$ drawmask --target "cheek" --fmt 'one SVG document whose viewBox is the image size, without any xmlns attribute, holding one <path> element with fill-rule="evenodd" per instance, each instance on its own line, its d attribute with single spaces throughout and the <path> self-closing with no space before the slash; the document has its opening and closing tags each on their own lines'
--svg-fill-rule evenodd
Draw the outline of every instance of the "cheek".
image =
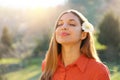
<svg viewBox="0 0 120 80">
<path fill-rule="evenodd" d="M 58 36 L 60 32 L 61 31 L 57 28 L 55 31 L 55 36 Z"/>
<path fill-rule="evenodd" d="M 60 32 L 59 29 L 56 29 L 55 32 L 55 36 L 57 41 L 58 41 Z"/>
<path fill-rule="evenodd" d="M 74 36 L 79 39 L 81 38 L 81 30 L 82 29 L 78 28 L 74 30 Z"/>
</svg>

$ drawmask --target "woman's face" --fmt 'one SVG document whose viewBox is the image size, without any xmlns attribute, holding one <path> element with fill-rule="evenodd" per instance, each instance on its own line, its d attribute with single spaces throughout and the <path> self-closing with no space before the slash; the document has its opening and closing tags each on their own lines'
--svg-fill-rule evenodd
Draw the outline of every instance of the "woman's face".
<svg viewBox="0 0 120 80">
<path fill-rule="evenodd" d="M 71 13 L 67 13 L 65 14 L 58 20 L 57 27 L 55 32 L 56 36 L 56 41 L 61 44 L 70 44 L 77 43 L 81 41 L 81 25 L 79 20 L 78 17 Z"/>
</svg>

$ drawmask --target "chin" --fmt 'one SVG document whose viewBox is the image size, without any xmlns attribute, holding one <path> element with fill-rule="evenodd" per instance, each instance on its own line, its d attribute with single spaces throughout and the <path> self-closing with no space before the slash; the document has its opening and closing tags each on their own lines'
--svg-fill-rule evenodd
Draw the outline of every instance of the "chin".
<svg viewBox="0 0 120 80">
<path fill-rule="evenodd" d="M 62 44 L 69 44 L 73 42 L 69 41 L 60 41 L 57 43 Z"/>
</svg>

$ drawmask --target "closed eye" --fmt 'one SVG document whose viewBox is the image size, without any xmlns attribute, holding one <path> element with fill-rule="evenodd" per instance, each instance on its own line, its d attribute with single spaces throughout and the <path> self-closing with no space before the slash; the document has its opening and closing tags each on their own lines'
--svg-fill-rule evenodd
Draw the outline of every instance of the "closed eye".
<svg viewBox="0 0 120 80">
<path fill-rule="evenodd" d="M 57 24 L 57 27 L 62 26 L 64 24 L 63 21 L 64 20 L 59 20 Z"/>
<path fill-rule="evenodd" d="M 74 24 L 68 24 L 71 26 L 77 26 Z"/>
<path fill-rule="evenodd" d="M 76 26 L 76 21 L 74 19 L 70 19 L 68 22 L 69 25 L 72 26 Z"/>
<path fill-rule="evenodd" d="M 62 24 L 57 24 L 57 27 L 64 25 Z"/>
</svg>

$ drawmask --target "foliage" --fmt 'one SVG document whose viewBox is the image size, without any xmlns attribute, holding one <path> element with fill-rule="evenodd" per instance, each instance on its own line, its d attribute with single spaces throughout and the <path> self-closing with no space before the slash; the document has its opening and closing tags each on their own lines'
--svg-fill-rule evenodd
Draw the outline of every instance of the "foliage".
<svg viewBox="0 0 120 80">
<path fill-rule="evenodd" d="M 106 46 L 102 44 L 99 42 L 98 42 L 97 38 L 98 40 L 98 36 L 99 35 L 95 34 L 94 38 L 96 50 L 102 50 L 106 49 Z"/>
<path fill-rule="evenodd" d="M 12 40 L 13 38 L 11 33 L 10 32 L 9 28 L 5 26 L 3 29 L 1 37 L 0 46 L 0 57 L 1 59 L 4 55 L 4 57 L 7 56 L 11 55 L 13 49 L 11 45 L 12 45 Z"/>
<path fill-rule="evenodd" d="M 117 72 L 113 74 L 111 78 L 111 80 L 120 80 L 120 76 L 119 78 L 120 74 L 120 72 Z"/>
<path fill-rule="evenodd" d="M 106 50 L 101 51 L 101 52 L 100 56 L 101 55 L 102 58 L 104 58 L 104 60 L 110 61 L 118 63 L 120 62 L 119 57 L 120 59 L 120 52 L 119 54 L 120 50 L 120 35 L 119 37 L 120 31 L 120 23 L 118 18 L 115 18 L 115 15 L 111 12 L 110 12 L 106 14 L 101 22 L 99 26 L 100 33 L 98 35 L 98 41 L 102 44 L 107 46 Z M 101 53 L 105 53 L 106 54 L 103 54 Z"/>
<path fill-rule="evenodd" d="M 102 7 L 102 4 L 106 3 L 103 1 L 105 0 L 68 0 L 68 4 L 70 7 L 71 8 L 75 9 L 79 11 L 84 14 L 87 18 L 92 24 L 96 25 L 98 22 L 99 21 L 98 16 L 99 16 L 102 14 L 99 15 L 99 12 Z"/>
<path fill-rule="evenodd" d="M 118 19 L 114 17 L 113 13 L 108 13 L 108 15 L 107 13 L 99 26 L 100 32 L 98 39 L 99 42 L 108 46 L 111 46 L 109 45 L 116 47 L 116 48 L 119 47 L 120 43 L 120 35 L 119 37 L 120 31 L 120 23 Z"/>
<path fill-rule="evenodd" d="M 98 3 L 99 2 L 100 4 L 100 0 L 68 0 L 69 3 L 78 4 L 84 4 L 86 6 L 90 5 L 97 2 Z"/>
<path fill-rule="evenodd" d="M 11 46 L 12 42 L 12 36 L 9 31 L 8 27 L 5 26 L 3 29 L 2 36 L 1 37 L 1 41 L 3 44 L 7 46 Z"/>
<path fill-rule="evenodd" d="M 33 54 L 34 56 L 38 56 L 40 52 L 44 52 L 47 51 L 49 44 L 50 39 L 49 34 L 46 33 L 44 34 L 43 35 L 44 38 L 40 40 L 37 40 L 36 44 L 37 42 L 37 44 L 34 50 L 33 49 Z"/>
</svg>

